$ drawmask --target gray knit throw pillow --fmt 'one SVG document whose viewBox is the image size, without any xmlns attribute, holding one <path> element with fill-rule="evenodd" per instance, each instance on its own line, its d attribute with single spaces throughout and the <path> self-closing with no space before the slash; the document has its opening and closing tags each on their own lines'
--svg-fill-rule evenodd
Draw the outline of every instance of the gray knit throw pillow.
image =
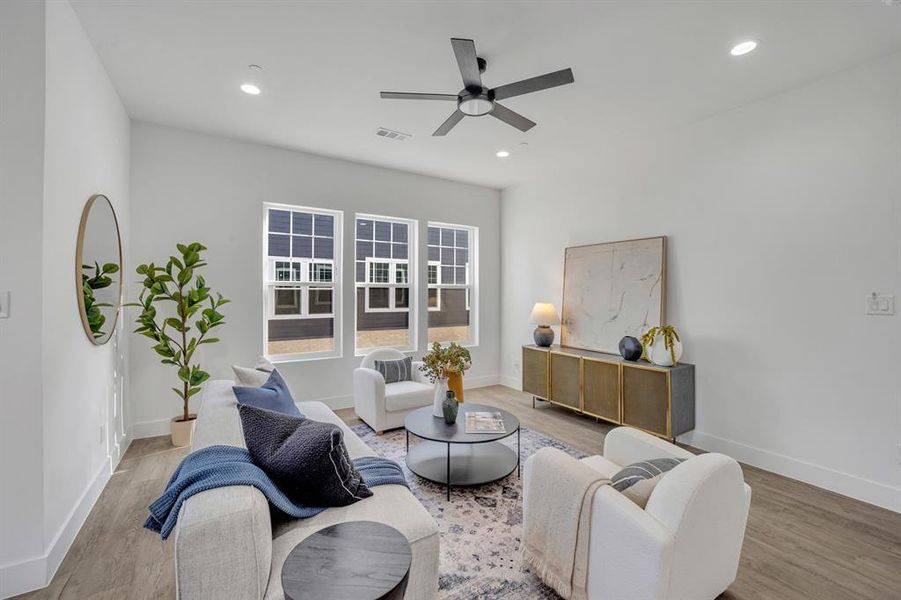
<svg viewBox="0 0 901 600">
<path fill-rule="evenodd" d="M 686 459 L 666 458 L 656 458 L 631 464 L 625 467 L 610 478 L 612 487 L 643 508 L 646 506 L 651 494 L 658 483 L 666 473 L 682 463 Z"/>
<path fill-rule="evenodd" d="M 253 460 L 290 499 L 305 505 L 315 507 L 344 506 L 373 495 L 352 463 L 343 440 L 343 431 L 336 425 L 293 416 L 240 403 L 239 409 L 246 446 Z"/>
<path fill-rule="evenodd" d="M 382 374 L 386 384 L 412 380 L 412 357 L 406 357 L 402 359 L 390 360 L 375 360 L 374 363 L 375 370 Z"/>
</svg>

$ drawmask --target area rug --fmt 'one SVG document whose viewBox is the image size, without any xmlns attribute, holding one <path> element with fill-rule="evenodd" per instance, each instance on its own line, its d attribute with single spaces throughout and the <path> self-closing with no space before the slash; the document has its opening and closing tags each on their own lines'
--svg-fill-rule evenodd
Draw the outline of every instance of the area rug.
<svg viewBox="0 0 901 600">
<path fill-rule="evenodd" d="M 495 599 L 558 599 L 558 595 L 539 580 L 520 560 L 520 545 L 522 530 L 522 487 L 520 479 L 515 472 L 503 480 L 483 486 L 453 489 L 450 502 L 446 498 L 446 487 L 421 479 L 405 467 L 405 430 L 399 429 L 377 436 L 366 424 L 353 426 L 353 431 L 379 455 L 395 460 L 403 467 L 412 492 L 436 520 L 440 529 L 440 558 L 439 597 L 446 600 Z M 560 441 L 521 427 L 521 458 L 523 462 L 536 451 L 544 447 L 557 448 L 577 458 L 583 458 L 585 454 Z M 516 435 L 502 441 L 516 451 Z M 417 442 L 411 435 L 411 445 Z"/>
</svg>

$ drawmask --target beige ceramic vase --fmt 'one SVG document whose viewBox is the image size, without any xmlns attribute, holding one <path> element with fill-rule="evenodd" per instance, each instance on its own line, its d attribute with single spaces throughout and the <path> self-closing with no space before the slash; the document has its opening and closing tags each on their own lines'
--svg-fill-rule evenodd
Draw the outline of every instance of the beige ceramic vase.
<svg viewBox="0 0 901 600">
<path fill-rule="evenodd" d="M 183 421 L 181 415 L 173 418 L 170 423 L 171 429 L 171 439 L 173 446 L 180 447 L 188 446 L 192 444 L 193 433 L 196 422 L 196 413 L 190 413 L 188 421 Z"/>
</svg>

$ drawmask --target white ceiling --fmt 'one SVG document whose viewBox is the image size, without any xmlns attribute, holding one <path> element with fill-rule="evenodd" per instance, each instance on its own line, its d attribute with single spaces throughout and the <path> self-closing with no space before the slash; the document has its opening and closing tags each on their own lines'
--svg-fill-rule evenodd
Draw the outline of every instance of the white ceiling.
<svg viewBox="0 0 901 600">
<path fill-rule="evenodd" d="M 523 2 L 329 2 L 169 0 L 74 0 L 74 6 L 133 118 L 501 188 L 575 161 L 589 161 L 602 150 L 636 145 L 656 132 L 684 125 L 901 49 L 901 6 L 889 7 L 880 0 L 689 1 Z M 575 84 L 506 100 L 504 104 L 539 123 L 524 134 L 490 117 L 465 119 L 444 139 L 430 134 L 454 110 L 453 102 L 380 100 L 379 90 L 456 93 L 462 86 L 449 38 L 472 37 L 480 55 L 489 61 L 483 80 L 491 87 L 572 66 Z M 249 78 L 251 62 L 263 66 L 260 97 L 241 94 L 238 86 Z M 760 40 L 759 50 L 738 59 L 728 53 L 734 43 L 750 38 Z M 374 135 L 378 126 L 413 134 L 406 142 L 389 141 Z M 508 149 L 513 155 L 504 161 L 493 156 L 497 149 Z"/>
</svg>

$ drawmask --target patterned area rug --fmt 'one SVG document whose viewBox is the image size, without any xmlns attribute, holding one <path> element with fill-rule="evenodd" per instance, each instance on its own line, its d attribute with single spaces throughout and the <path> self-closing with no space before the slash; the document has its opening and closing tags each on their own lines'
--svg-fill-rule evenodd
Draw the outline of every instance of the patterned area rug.
<svg viewBox="0 0 901 600">
<path fill-rule="evenodd" d="M 377 436 L 366 424 L 353 426 L 353 431 L 371 448 L 380 455 L 395 460 L 403 467 L 412 492 L 438 522 L 440 530 L 440 559 L 439 598 L 455 600 L 484 599 L 559 599 L 558 595 L 545 585 L 522 564 L 519 552 L 522 529 L 522 488 L 520 479 L 515 472 L 503 480 L 483 486 L 453 489 L 450 502 L 446 500 L 445 487 L 419 478 L 407 469 L 405 463 L 405 430 L 399 429 Z M 521 427 L 521 458 L 522 462 L 542 447 L 555 447 L 579 459 L 587 455 L 560 441 Z M 516 451 L 516 435 L 502 441 Z M 417 443 L 418 439 L 411 435 L 411 445 Z"/>
</svg>

